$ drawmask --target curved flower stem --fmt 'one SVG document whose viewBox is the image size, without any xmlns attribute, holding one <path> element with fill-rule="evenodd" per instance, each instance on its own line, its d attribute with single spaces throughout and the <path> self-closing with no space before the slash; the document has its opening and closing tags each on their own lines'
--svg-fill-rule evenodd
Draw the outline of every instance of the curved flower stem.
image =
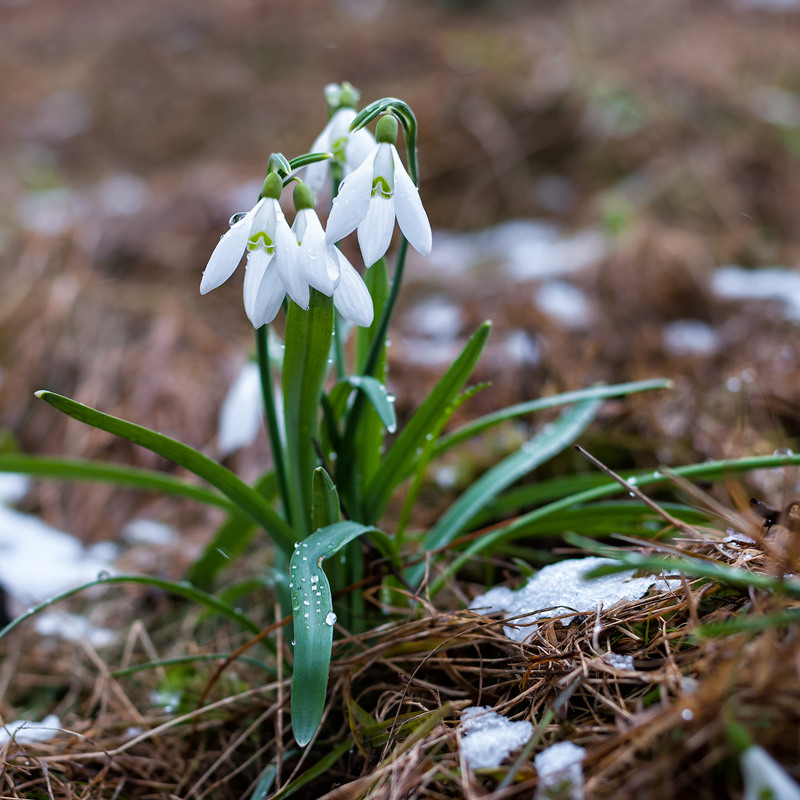
<svg viewBox="0 0 800 800">
<path fill-rule="evenodd" d="M 265 324 L 256 330 L 257 355 L 260 374 L 265 413 L 265 419 L 275 467 L 275 472 L 284 512 L 287 521 L 291 526 L 292 522 L 284 454 L 284 446 L 278 421 L 269 358 L 269 335 L 268 328 Z"/>
</svg>

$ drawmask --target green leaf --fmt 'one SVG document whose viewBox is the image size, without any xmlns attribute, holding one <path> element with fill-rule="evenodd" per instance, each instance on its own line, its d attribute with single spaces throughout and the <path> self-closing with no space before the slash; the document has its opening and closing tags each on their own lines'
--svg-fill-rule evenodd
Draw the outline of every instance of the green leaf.
<svg viewBox="0 0 800 800">
<path fill-rule="evenodd" d="M 450 575 L 466 561 L 478 554 L 497 547 L 500 543 L 531 535 L 533 531 L 543 520 L 558 517 L 563 510 L 625 491 L 619 483 L 613 481 L 568 495 L 518 517 L 482 536 L 467 546 L 461 555 L 446 569 Z M 713 461 L 673 468 L 670 472 L 685 478 L 713 479 L 736 473 L 756 470 L 777 468 L 800 463 L 800 454 L 753 457 Z M 647 486 L 670 484 L 671 480 L 665 469 L 636 474 L 636 485 L 640 488 Z M 565 528 L 555 523 L 548 528 L 548 535 Z"/>
<path fill-rule="evenodd" d="M 39 391 L 35 395 L 73 418 L 142 446 L 178 464 L 214 486 L 263 527 L 276 543 L 287 552 L 291 552 L 296 537 L 292 529 L 264 499 L 261 495 L 242 481 L 232 472 L 201 453 L 182 443 L 138 425 L 101 412 L 63 396 L 47 391 Z"/>
<path fill-rule="evenodd" d="M 339 498 L 335 485 L 326 470 L 322 467 L 318 467 L 313 473 L 312 486 L 312 529 L 317 530 L 338 522 L 340 518 Z"/>
<path fill-rule="evenodd" d="M 463 531 L 472 518 L 489 502 L 506 488 L 573 443 L 594 418 L 601 401 L 597 399 L 590 399 L 568 409 L 554 422 L 546 425 L 544 429 L 522 445 L 520 449 L 488 471 L 476 481 L 454 502 L 424 539 L 422 545 L 423 553 L 444 547 Z M 408 581 L 413 585 L 418 584 L 425 572 L 425 562 L 411 568 L 408 573 Z M 434 594 L 442 583 L 441 578 L 431 589 Z"/>
<path fill-rule="evenodd" d="M 322 567 L 322 562 L 335 554 L 350 542 L 367 533 L 380 536 L 384 541 L 388 538 L 374 527 L 348 521 L 334 523 L 314 533 L 296 547 L 290 561 L 290 584 L 294 622 L 295 658 L 291 695 L 292 725 L 295 738 L 301 746 L 307 744 L 316 732 L 322 717 L 326 695 L 335 617 L 329 581 Z M 391 551 L 391 544 L 386 542 L 387 547 Z"/>
<path fill-rule="evenodd" d="M 261 633 L 261 627 L 252 621 L 239 610 L 211 595 L 200 590 L 186 582 L 176 582 L 151 576 L 129 575 L 116 575 L 100 578 L 72 588 L 44 601 L 13 620 L 0 630 L 0 638 L 40 611 L 92 587 L 114 584 L 137 584 L 154 587 L 189 600 L 230 618 L 246 631 L 252 634 Z"/>
<path fill-rule="evenodd" d="M 393 398 L 388 393 L 384 384 L 376 378 L 360 375 L 345 377 L 344 382 L 363 392 L 377 413 L 383 425 L 389 433 L 395 432 L 397 424 Z"/>
<path fill-rule="evenodd" d="M 434 457 L 500 423 L 541 410 L 580 402 L 587 400 L 623 396 L 649 390 L 671 388 L 672 382 L 666 379 L 654 379 L 606 386 L 597 386 L 586 389 L 568 392 L 514 405 L 481 417 L 462 426 L 441 439 L 435 448 Z"/>
<path fill-rule="evenodd" d="M 491 324 L 487 322 L 480 326 L 467 343 L 463 351 L 442 377 L 408 422 L 391 446 L 375 476 L 368 486 L 363 503 L 365 519 L 374 521 L 380 518 L 397 484 L 405 478 L 420 448 L 424 446 L 427 436 L 435 430 L 439 419 L 446 411 L 470 376 L 488 338 Z"/>
<path fill-rule="evenodd" d="M 307 312 L 290 301 L 286 320 L 283 374 L 283 388 L 289 497 L 291 502 L 291 518 L 302 539 L 310 532 L 311 518 L 311 488 L 313 471 L 317 467 L 318 458 L 314 444 L 318 440 L 320 405 L 323 381 L 327 373 L 333 330 L 333 300 L 312 288 Z"/>
<path fill-rule="evenodd" d="M 305 166 L 322 161 L 328 160 L 332 158 L 333 154 L 329 152 L 315 152 L 302 155 L 290 160 L 289 162 L 290 172 L 294 172 Z"/>
<path fill-rule="evenodd" d="M 228 499 L 216 492 L 187 482 L 179 478 L 155 471 L 96 461 L 22 454 L 0 453 L 0 472 L 22 473 L 41 478 L 50 478 L 99 482 L 149 491 L 154 491 L 194 500 L 230 511 L 235 508 Z"/>
</svg>

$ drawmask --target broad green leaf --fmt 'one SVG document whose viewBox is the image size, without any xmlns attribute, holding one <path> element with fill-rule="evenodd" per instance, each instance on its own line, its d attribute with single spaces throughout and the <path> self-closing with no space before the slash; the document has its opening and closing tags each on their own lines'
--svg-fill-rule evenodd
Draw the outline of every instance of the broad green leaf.
<svg viewBox="0 0 800 800">
<path fill-rule="evenodd" d="M 292 529 L 264 499 L 261 495 L 224 467 L 201 453 L 182 443 L 138 425 L 104 413 L 63 396 L 47 391 L 40 391 L 35 395 L 73 418 L 142 446 L 178 464 L 211 484 L 263 527 L 276 543 L 290 553 L 296 537 Z"/>
<path fill-rule="evenodd" d="M 378 520 L 383 513 L 395 487 L 408 473 L 409 467 L 426 441 L 426 437 L 434 431 L 440 419 L 469 378 L 488 338 L 491 324 L 487 322 L 480 326 L 467 343 L 463 351 L 442 377 L 408 422 L 391 446 L 377 473 L 365 492 L 363 507 L 366 520 Z"/>
<path fill-rule="evenodd" d="M 313 472 L 312 487 L 312 530 L 317 530 L 340 521 L 339 499 L 337 490 L 327 471 L 323 467 L 319 467 Z"/>
<path fill-rule="evenodd" d="M 381 537 L 384 541 L 389 538 L 373 527 L 348 521 L 335 523 L 312 534 L 296 547 L 290 561 L 290 584 L 294 622 L 295 656 L 291 695 L 292 725 L 295 738 L 302 747 L 309 742 L 318 728 L 323 712 L 326 694 L 334 625 L 336 618 L 333 608 L 330 584 L 321 564 L 358 537 L 368 533 Z M 387 540 L 386 545 L 391 550 L 391 545 Z"/>
<path fill-rule="evenodd" d="M 434 457 L 500 423 L 541 410 L 580 402 L 586 400 L 623 396 L 649 390 L 671 388 L 672 382 L 666 379 L 655 379 L 607 386 L 597 386 L 586 389 L 569 392 L 525 402 L 511 406 L 481 417 L 462 426 L 441 439 L 435 448 Z"/>
<path fill-rule="evenodd" d="M 312 474 L 319 461 L 314 445 L 318 438 L 320 403 L 323 382 L 327 373 L 333 330 L 333 300 L 312 288 L 307 312 L 290 301 L 286 320 L 283 374 L 283 389 L 288 481 L 288 488 L 291 505 L 291 518 L 302 539 L 310 532 L 311 518 L 311 494 Z"/>
<path fill-rule="evenodd" d="M 198 587 L 205 588 L 210 587 L 216 574 L 222 569 L 231 564 L 244 549 L 256 531 L 256 526 L 250 516 L 234 507 L 228 517 L 218 529 L 211 541 L 206 546 L 201 554 L 190 567 L 186 575 L 187 580 Z M 256 482 L 255 489 L 268 501 L 274 497 L 277 487 L 275 472 L 268 472 Z"/>
<path fill-rule="evenodd" d="M 463 531 L 474 516 L 489 502 L 503 490 L 573 443 L 593 419 L 600 404 L 599 400 L 591 399 L 569 408 L 554 422 L 547 425 L 516 452 L 506 458 L 479 478 L 453 503 L 423 540 L 422 547 L 424 553 L 444 547 Z M 424 575 L 426 565 L 420 562 L 408 571 L 408 580 L 413 585 L 417 585 Z"/>
<path fill-rule="evenodd" d="M 397 424 L 393 398 L 388 393 L 384 384 L 376 378 L 365 376 L 353 375 L 344 379 L 345 383 L 364 393 L 371 405 L 378 415 L 383 425 L 389 433 L 395 432 Z"/>
<path fill-rule="evenodd" d="M 230 511 L 235 508 L 227 498 L 202 486 L 194 485 L 174 476 L 150 470 L 96 461 L 22 454 L 1 453 L 0 458 L 0 472 L 23 473 L 37 477 L 98 482 L 157 492 L 187 498 Z"/>
</svg>

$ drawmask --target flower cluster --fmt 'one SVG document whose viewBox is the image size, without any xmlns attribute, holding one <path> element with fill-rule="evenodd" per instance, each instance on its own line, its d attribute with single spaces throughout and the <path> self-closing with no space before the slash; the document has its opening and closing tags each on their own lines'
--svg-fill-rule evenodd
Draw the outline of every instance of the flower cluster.
<svg viewBox="0 0 800 800">
<path fill-rule="evenodd" d="M 374 313 L 371 296 L 358 272 L 335 245 L 357 228 L 360 247 L 367 268 L 378 261 L 389 248 L 396 219 L 408 242 L 424 256 L 431 251 L 431 230 L 416 187 L 404 168 L 394 144 L 398 130 L 396 119 L 387 113 L 378 123 L 375 138 L 363 128 L 351 134 L 349 127 L 355 116 L 355 109 L 346 107 L 337 110 L 313 145 L 312 152 L 330 150 L 345 175 L 329 216 L 326 232 L 314 210 L 313 193 L 318 192 L 326 182 L 329 165 L 328 159 L 308 165 L 305 183 L 298 181 L 293 194 L 297 214 L 290 228 L 279 203 L 284 181 L 274 172 L 267 175 L 260 199 L 250 211 L 232 218 L 230 230 L 222 236 L 203 273 L 200 292 L 205 295 L 229 279 L 247 252 L 247 262 L 244 283 L 244 306 L 248 317 L 256 328 L 273 321 L 287 296 L 299 306 L 308 309 L 311 287 L 333 298 L 334 306 L 343 317 L 362 327 L 371 325 Z"/>
</svg>

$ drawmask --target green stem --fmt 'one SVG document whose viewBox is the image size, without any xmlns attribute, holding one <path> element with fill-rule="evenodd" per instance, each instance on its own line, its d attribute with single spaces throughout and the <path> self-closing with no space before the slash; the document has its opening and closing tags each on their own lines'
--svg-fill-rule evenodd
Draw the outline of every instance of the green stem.
<svg viewBox="0 0 800 800">
<path fill-rule="evenodd" d="M 265 419 L 275 467 L 275 472 L 284 511 L 287 521 L 291 526 L 292 520 L 284 455 L 284 447 L 277 415 L 269 356 L 269 335 L 268 328 L 265 324 L 256 330 L 257 355 L 261 381 L 262 393 L 265 411 Z"/>
</svg>

